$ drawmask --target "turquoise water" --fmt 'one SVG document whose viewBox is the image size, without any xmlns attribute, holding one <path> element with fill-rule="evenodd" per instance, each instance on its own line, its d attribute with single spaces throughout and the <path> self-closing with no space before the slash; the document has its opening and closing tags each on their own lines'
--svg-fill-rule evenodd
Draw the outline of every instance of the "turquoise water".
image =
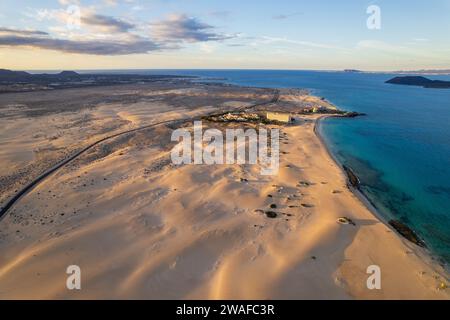
<svg viewBox="0 0 450 320">
<path fill-rule="evenodd" d="M 367 116 L 353 119 L 327 119 L 322 127 L 323 134 L 330 149 L 340 162 L 350 166 L 361 179 L 363 191 L 384 217 L 400 219 L 417 232 L 425 241 L 430 249 L 444 262 L 450 262 L 450 89 L 427 89 L 416 87 L 390 85 L 383 83 L 395 75 L 333 72 L 244 70 L 159 70 L 144 72 L 149 73 L 191 75 L 226 78 L 226 82 L 239 85 L 270 87 L 308 88 L 315 94 L 326 98 L 342 109 L 367 113 Z M 450 76 L 430 76 L 430 78 L 450 80 Z"/>
</svg>

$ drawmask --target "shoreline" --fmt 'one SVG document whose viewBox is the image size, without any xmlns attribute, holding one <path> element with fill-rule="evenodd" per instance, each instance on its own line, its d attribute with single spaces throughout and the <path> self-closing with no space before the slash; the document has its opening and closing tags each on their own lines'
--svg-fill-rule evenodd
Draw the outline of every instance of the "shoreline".
<svg viewBox="0 0 450 320">
<path fill-rule="evenodd" d="M 441 268 L 446 272 L 448 272 L 448 266 L 444 263 L 440 263 L 435 254 L 427 247 L 421 247 L 413 243 L 408 239 L 400 234 L 397 230 L 390 225 L 388 221 L 378 210 L 368 197 L 360 190 L 354 187 L 349 182 L 347 185 L 348 190 L 355 195 L 358 200 L 371 212 L 373 216 L 381 222 L 388 228 L 397 234 L 397 236 L 404 240 L 405 245 L 413 251 L 423 262 L 436 269 L 436 267 Z M 324 115 L 319 117 L 318 117 L 314 124 L 314 132 L 315 134 L 326 151 L 328 155 L 339 169 L 347 182 L 349 179 L 342 165 L 332 152 L 321 132 L 321 129 L 323 125 L 323 121 L 329 118 L 338 118 L 341 116 L 331 115 Z"/>
<path fill-rule="evenodd" d="M 410 249 L 409 245 L 386 225 L 347 186 L 347 179 L 317 132 L 320 119 L 332 115 L 312 113 L 298 116 L 305 121 L 280 127 L 281 134 L 280 167 L 277 175 L 261 176 L 257 166 L 228 165 L 172 166 L 170 159 L 170 133 L 179 126 L 163 125 L 107 141 L 104 146 L 97 146 L 30 190 L 2 220 L 0 232 L 0 286 L 6 289 L 0 294 L 2 298 L 87 299 L 285 299 L 448 299 L 448 292 L 437 289 L 441 282 L 449 282 L 443 276 Z M 183 115 L 191 119 L 206 114 L 231 109 L 246 111 L 252 106 L 274 101 L 274 90 L 243 89 L 237 86 L 221 87 L 191 87 L 181 88 L 169 85 L 154 88 L 152 98 L 141 103 L 122 101 L 114 105 L 100 106 L 90 112 L 95 116 L 92 122 L 81 122 L 97 131 L 105 115 L 115 123 L 120 119 L 130 119 L 127 128 L 138 127 L 157 118 L 161 121 L 170 120 L 180 116 L 179 98 L 183 98 L 183 108 L 190 101 L 192 109 L 183 109 Z M 318 97 L 280 90 L 281 94 L 274 104 L 250 112 L 263 111 L 274 106 L 293 112 L 306 104 L 324 103 Z M 62 277 L 68 265 L 77 264 L 83 269 L 83 290 L 77 293 L 67 291 Z M 370 290 L 367 286 L 367 267 L 375 264 L 383 270 L 383 290 Z M 64 145 L 81 139 L 86 130 L 66 131 Z M 17 150 L 15 131 L 11 131 L 10 150 L 14 155 Z M 42 130 L 49 130 L 44 117 L 34 122 L 43 124 Z M 147 95 L 149 91 L 143 89 L 132 95 Z M 341 217 L 347 218 L 352 223 L 342 223 Z M 228 124 L 217 124 L 218 128 L 225 129 Z M 59 121 L 74 121 L 61 116 Z M 84 113 L 79 111 L 76 119 L 83 117 Z M 121 94 L 129 94 L 127 86 Z"/>
</svg>

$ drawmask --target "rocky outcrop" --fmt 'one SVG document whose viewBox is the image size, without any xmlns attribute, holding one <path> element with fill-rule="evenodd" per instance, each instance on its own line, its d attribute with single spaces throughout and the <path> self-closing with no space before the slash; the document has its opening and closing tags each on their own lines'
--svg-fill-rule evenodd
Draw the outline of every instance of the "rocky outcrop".
<svg viewBox="0 0 450 320">
<path fill-rule="evenodd" d="M 351 118 L 360 117 L 358 116 L 363 116 L 367 115 L 365 113 L 353 112 L 346 112 L 342 114 L 342 117 Z"/>
<path fill-rule="evenodd" d="M 359 189 L 360 185 L 360 181 L 359 179 L 353 171 L 348 167 L 344 165 L 343 168 L 345 172 L 347 175 L 349 183 L 351 186 L 357 189 Z"/>
<path fill-rule="evenodd" d="M 421 247 L 426 247 L 426 245 L 417 235 L 414 231 L 405 224 L 402 222 L 398 220 L 390 220 L 389 223 L 398 233 L 411 242 Z"/>
</svg>

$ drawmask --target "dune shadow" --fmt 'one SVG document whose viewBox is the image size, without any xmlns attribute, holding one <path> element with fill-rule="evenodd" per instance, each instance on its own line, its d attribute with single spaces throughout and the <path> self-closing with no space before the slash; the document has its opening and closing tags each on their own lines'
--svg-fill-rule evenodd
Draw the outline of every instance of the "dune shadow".
<svg viewBox="0 0 450 320">
<path fill-rule="evenodd" d="M 368 226 L 375 225 L 381 223 L 380 221 L 373 219 L 353 219 L 354 223 L 355 221 L 356 226 Z"/>
</svg>

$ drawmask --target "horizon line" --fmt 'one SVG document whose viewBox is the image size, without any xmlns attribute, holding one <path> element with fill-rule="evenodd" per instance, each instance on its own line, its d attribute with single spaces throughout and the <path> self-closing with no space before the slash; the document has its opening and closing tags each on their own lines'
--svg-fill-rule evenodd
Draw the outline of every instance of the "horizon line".
<svg viewBox="0 0 450 320">
<path fill-rule="evenodd" d="M 447 69 L 416 69 L 394 70 L 367 70 L 350 68 L 340 69 L 298 69 L 282 68 L 278 69 L 276 68 L 119 68 L 79 69 L 61 69 L 57 68 L 53 69 L 16 69 L 0 68 L 1 69 L 15 71 L 27 71 L 31 72 L 42 71 L 74 71 L 78 71 L 82 72 L 87 71 L 119 71 L 128 70 L 143 71 L 147 70 L 149 71 L 154 70 L 159 71 L 157 70 L 165 71 L 163 70 L 172 71 L 198 71 L 261 71 L 305 71 L 328 72 L 369 73 L 388 73 L 411 72 L 444 72 L 446 71 L 450 73 L 450 67 Z"/>
</svg>

